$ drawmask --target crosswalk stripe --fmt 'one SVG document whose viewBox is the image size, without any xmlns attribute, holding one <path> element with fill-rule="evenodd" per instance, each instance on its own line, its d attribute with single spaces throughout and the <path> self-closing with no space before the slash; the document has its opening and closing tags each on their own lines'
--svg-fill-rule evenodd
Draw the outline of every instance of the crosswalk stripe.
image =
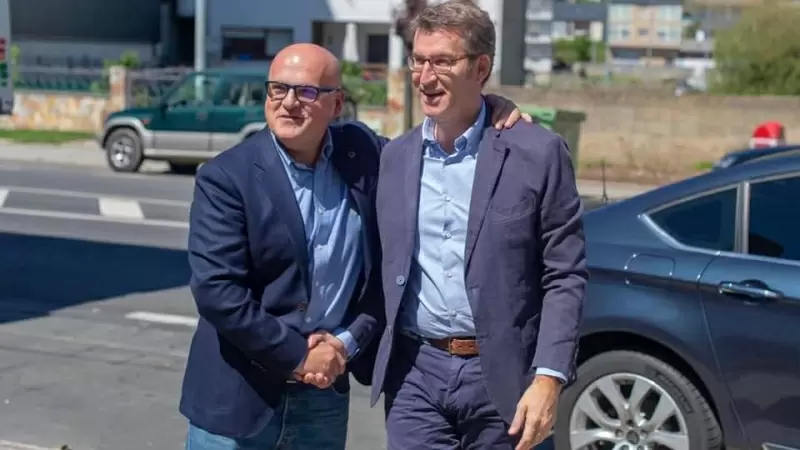
<svg viewBox="0 0 800 450">
<path fill-rule="evenodd" d="M 198 319 L 193 317 L 179 315 L 158 313 L 145 311 L 135 311 L 125 315 L 126 319 L 165 324 L 180 325 L 190 327 L 196 327 L 197 325 Z"/>
<path fill-rule="evenodd" d="M 0 188 L 0 208 L 3 207 L 4 204 L 9 194 L 9 190 Z"/>
<path fill-rule="evenodd" d="M 137 201 L 128 199 L 102 197 L 98 199 L 99 210 L 102 216 L 141 220 L 145 218 L 140 205 Z"/>
<path fill-rule="evenodd" d="M 3 440 L 0 440 L 0 450 L 56 450 L 53 448 L 49 448 L 15 442 Z"/>
</svg>

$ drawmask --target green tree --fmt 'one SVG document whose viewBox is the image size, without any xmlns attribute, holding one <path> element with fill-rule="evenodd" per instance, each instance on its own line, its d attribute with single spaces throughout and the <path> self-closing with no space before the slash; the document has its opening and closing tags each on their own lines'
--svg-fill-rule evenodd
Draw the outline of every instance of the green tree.
<svg viewBox="0 0 800 450">
<path fill-rule="evenodd" d="M 578 36 L 572 39 L 559 39 L 554 42 L 554 57 L 563 61 L 568 64 L 572 64 L 576 62 L 591 62 L 600 63 L 605 61 L 605 46 L 603 42 L 592 42 L 588 36 Z"/>
<path fill-rule="evenodd" d="M 759 6 L 747 8 L 734 26 L 717 34 L 714 52 L 716 72 L 712 85 L 713 90 L 719 93 L 741 95 L 800 95 L 800 25 L 800 8 L 774 3 L 770 3 Z"/>
</svg>

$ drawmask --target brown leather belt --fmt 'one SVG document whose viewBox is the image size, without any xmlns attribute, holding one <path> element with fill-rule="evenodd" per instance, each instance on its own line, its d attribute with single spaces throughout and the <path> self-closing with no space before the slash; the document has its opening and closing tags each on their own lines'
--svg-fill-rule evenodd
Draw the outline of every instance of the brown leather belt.
<svg viewBox="0 0 800 450">
<path fill-rule="evenodd" d="M 478 341 L 473 337 L 463 337 L 443 338 L 435 339 L 422 337 L 408 332 L 403 332 L 402 334 L 418 341 L 429 345 L 435 348 L 445 351 L 454 356 L 470 357 L 479 355 L 479 350 Z"/>
</svg>

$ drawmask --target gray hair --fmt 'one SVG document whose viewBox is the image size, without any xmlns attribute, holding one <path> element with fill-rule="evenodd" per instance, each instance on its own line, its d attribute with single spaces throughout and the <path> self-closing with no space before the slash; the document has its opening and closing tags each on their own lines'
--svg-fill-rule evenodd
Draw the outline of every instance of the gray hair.
<svg viewBox="0 0 800 450">
<path fill-rule="evenodd" d="M 411 40 L 417 31 L 433 32 L 438 31 L 449 31 L 455 33 L 464 39 L 465 51 L 471 58 L 486 54 L 490 59 L 490 72 L 495 59 L 496 33 L 495 28 L 487 12 L 479 7 L 472 0 L 448 0 L 443 2 L 425 7 L 411 22 L 409 33 Z"/>
</svg>

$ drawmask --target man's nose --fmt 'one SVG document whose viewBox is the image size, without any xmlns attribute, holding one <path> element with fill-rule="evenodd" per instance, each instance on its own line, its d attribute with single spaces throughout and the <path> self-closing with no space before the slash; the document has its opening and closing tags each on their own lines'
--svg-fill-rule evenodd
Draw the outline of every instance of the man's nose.
<svg viewBox="0 0 800 450">
<path fill-rule="evenodd" d="M 282 105 L 286 108 L 292 108 L 298 106 L 299 102 L 295 94 L 294 89 L 289 89 L 282 101 Z"/>
<path fill-rule="evenodd" d="M 427 61 L 423 66 L 420 75 L 420 83 L 424 85 L 429 85 L 437 82 L 438 78 L 437 75 L 432 68 L 431 64 Z"/>
</svg>

